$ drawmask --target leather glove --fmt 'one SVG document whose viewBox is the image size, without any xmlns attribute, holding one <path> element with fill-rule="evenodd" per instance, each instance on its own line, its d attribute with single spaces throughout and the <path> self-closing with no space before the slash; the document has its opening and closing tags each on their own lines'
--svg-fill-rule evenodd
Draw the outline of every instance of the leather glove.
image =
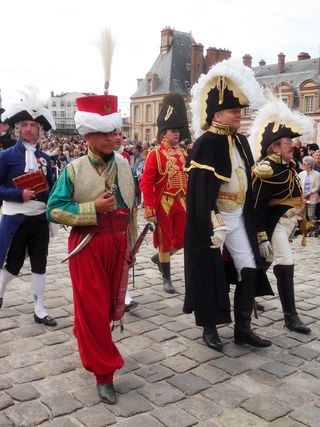
<svg viewBox="0 0 320 427">
<path fill-rule="evenodd" d="M 262 242 L 259 245 L 259 251 L 261 256 L 266 259 L 273 255 L 271 254 L 273 253 L 271 244 L 269 240 Z"/>
<path fill-rule="evenodd" d="M 152 224 L 157 224 L 157 218 L 155 217 L 148 217 L 150 218 L 146 218 L 147 222 L 154 223 Z"/>
<path fill-rule="evenodd" d="M 225 240 L 226 232 L 226 230 L 225 229 L 215 230 L 213 236 L 211 236 L 211 240 L 212 244 L 211 244 L 210 248 L 215 248 L 213 249 L 220 248 L 223 244 Z"/>
</svg>

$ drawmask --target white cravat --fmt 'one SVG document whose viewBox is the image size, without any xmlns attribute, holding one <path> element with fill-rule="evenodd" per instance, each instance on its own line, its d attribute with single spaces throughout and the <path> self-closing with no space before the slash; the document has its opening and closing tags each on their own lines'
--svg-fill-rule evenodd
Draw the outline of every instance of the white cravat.
<svg viewBox="0 0 320 427">
<path fill-rule="evenodd" d="M 23 144 L 25 148 L 25 167 L 24 172 L 28 172 L 33 170 L 37 170 L 38 169 L 38 165 L 37 160 L 34 153 L 35 153 L 37 144 L 32 144 L 23 142 Z"/>
</svg>

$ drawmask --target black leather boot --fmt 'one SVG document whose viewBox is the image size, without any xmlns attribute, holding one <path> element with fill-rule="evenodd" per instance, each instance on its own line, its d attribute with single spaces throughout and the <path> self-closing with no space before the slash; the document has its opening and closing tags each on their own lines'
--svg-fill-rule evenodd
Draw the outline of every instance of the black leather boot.
<svg viewBox="0 0 320 427">
<path fill-rule="evenodd" d="M 172 284 L 171 279 L 170 262 L 166 263 L 161 263 L 161 268 L 163 279 L 163 287 L 165 292 L 170 293 L 175 293 L 176 291 Z"/>
<path fill-rule="evenodd" d="M 156 264 L 158 268 L 160 273 L 162 273 L 161 268 L 160 260 L 159 258 L 159 254 L 157 253 L 151 257 L 151 261 L 155 264 Z"/>
<path fill-rule="evenodd" d="M 0 309 L 1 309 L 3 302 L 3 298 L 0 298 Z"/>
<path fill-rule="evenodd" d="M 309 334 L 312 330 L 307 326 L 305 325 L 299 317 L 296 310 L 294 292 L 294 265 L 275 265 L 273 270 L 275 275 L 277 279 L 277 286 L 280 300 L 284 316 L 285 325 L 289 330 L 304 334 Z"/>
<path fill-rule="evenodd" d="M 203 339 L 207 346 L 217 351 L 222 352 L 223 352 L 223 345 L 217 331 L 216 325 L 212 327 L 204 327 L 203 330 Z"/>
<path fill-rule="evenodd" d="M 240 345 L 247 344 L 259 348 L 271 346 L 271 341 L 261 338 L 251 330 L 251 315 L 253 307 L 254 298 L 256 281 L 257 281 L 257 270 L 252 268 L 245 268 L 241 270 L 242 281 L 236 287 L 234 298 L 234 313 L 235 319 L 234 340 L 235 344 Z"/>
<path fill-rule="evenodd" d="M 262 303 L 256 302 L 256 309 L 259 311 L 265 311 L 265 309 L 264 305 L 260 304 Z"/>
</svg>

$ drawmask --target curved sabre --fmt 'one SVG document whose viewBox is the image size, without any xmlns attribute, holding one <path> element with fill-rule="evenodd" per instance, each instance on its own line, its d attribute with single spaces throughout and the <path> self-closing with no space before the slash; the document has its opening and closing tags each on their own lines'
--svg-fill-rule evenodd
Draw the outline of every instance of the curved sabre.
<svg viewBox="0 0 320 427">
<path fill-rule="evenodd" d="M 64 263 L 79 252 L 90 242 L 94 235 L 94 233 L 88 233 L 77 246 L 69 253 L 67 257 L 63 259 L 60 263 Z"/>
<path fill-rule="evenodd" d="M 88 233 L 76 247 L 69 253 L 67 257 L 63 259 L 60 263 L 63 263 L 67 261 L 83 249 L 91 240 L 94 237 L 95 233 L 96 232 L 91 232 L 93 233 Z M 116 195 L 117 186 L 116 184 L 112 184 L 110 187 L 109 195 L 110 194 Z"/>
</svg>

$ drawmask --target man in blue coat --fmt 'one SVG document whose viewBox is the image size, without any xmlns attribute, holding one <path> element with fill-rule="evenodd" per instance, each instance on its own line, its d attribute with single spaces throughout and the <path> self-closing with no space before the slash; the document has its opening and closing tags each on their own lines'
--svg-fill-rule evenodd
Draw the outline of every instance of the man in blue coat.
<svg viewBox="0 0 320 427">
<path fill-rule="evenodd" d="M 43 303 L 46 280 L 46 270 L 49 236 L 49 224 L 45 217 L 46 205 L 51 187 L 53 183 L 49 156 L 40 151 L 39 143 L 45 132 L 51 129 L 54 125 L 54 121 L 50 112 L 38 104 L 35 100 L 27 99 L 26 101 L 12 106 L 5 112 L 5 118 L 10 127 L 14 128 L 17 143 L 12 147 L 0 152 L 0 198 L 3 202 L 0 226 L 0 309 L 2 305 L 7 285 L 18 275 L 24 263 L 26 250 L 30 258 L 31 270 L 31 288 L 35 303 L 34 320 L 38 323 L 42 323 L 48 326 L 56 326 L 56 321 L 48 315 Z M 38 192 L 36 177 L 32 183 L 26 184 L 32 173 L 41 169 L 40 180 L 45 190 Z M 23 183 L 17 187 L 13 180 L 19 176 Z"/>
</svg>

